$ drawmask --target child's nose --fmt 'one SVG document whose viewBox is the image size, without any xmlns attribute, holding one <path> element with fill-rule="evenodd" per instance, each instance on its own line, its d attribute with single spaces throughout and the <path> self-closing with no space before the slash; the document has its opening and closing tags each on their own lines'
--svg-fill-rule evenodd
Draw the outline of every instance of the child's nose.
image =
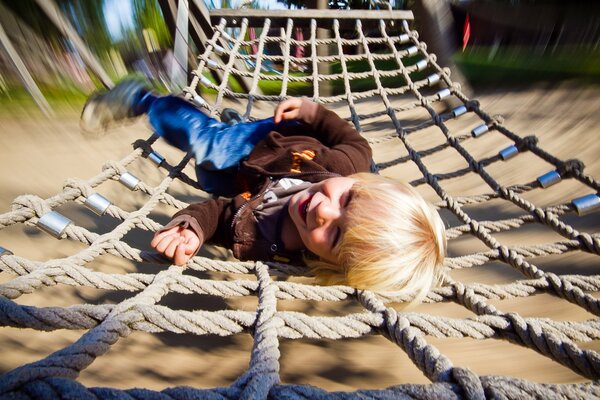
<svg viewBox="0 0 600 400">
<path fill-rule="evenodd" d="M 317 216 L 319 225 L 323 225 L 329 222 L 333 222 L 337 220 L 341 216 L 340 209 L 334 205 L 326 201 L 322 201 L 317 208 Z"/>
</svg>

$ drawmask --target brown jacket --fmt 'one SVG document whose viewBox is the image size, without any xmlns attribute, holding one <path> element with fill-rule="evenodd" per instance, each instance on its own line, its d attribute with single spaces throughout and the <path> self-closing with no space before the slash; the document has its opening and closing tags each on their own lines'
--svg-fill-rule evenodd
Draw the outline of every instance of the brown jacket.
<svg viewBox="0 0 600 400">
<path fill-rule="evenodd" d="M 359 172 L 369 172 L 372 160 L 372 152 L 366 140 L 347 122 L 331 111 L 308 100 L 304 100 L 300 110 L 300 118 L 303 124 L 282 127 L 277 131 L 273 131 L 257 144 L 247 159 L 241 163 L 237 178 L 240 194 L 231 199 L 218 198 L 194 204 L 175 214 L 172 220 L 167 226 L 182 225 L 192 228 L 200 237 L 201 243 L 207 242 L 232 249 L 234 256 L 241 260 L 271 260 L 286 261 L 281 255 L 281 249 L 276 249 L 260 235 L 256 221 L 251 212 L 262 200 L 262 196 L 273 180 L 285 177 L 292 177 L 311 182 L 316 182 L 338 175 L 346 176 Z"/>
</svg>

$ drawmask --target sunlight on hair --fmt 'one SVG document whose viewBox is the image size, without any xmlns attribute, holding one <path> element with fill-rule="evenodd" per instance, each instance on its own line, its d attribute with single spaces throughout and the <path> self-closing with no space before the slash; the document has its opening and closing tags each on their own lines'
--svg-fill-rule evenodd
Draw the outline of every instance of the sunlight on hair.
<svg viewBox="0 0 600 400">
<path fill-rule="evenodd" d="M 442 266 L 446 250 L 446 240 L 444 224 L 435 208 L 422 198 L 420 194 L 408 184 L 396 181 L 375 174 L 361 173 L 350 176 L 358 181 L 352 189 L 353 196 L 348 208 L 347 225 L 337 250 L 339 255 L 338 266 L 321 260 L 306 260 L 321 284 L 346 284 L 359 289 L 368 289 L 387 297 L 410 297 L 413 304 L 419 302 L 435 284 L 439 283 L 442 272 Z"/>
</svg>

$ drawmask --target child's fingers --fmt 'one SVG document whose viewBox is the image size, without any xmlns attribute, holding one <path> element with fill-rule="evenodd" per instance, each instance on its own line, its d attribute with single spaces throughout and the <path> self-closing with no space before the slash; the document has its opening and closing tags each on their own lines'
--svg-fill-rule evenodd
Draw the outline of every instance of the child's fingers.
<svg viewBox="0 0 600 400">
<path fill-rule="evenodd" d="M 290 98 L 292 99 L 287 99 L 282 102 L 276 107 L 274 115 L 274 122 L 278 123 L 284 120 L 296 119 L 299 113 L 299 109 L 301 105 L 301 100 L 297 98 Z"/>
<path fill-rule="evenodd" d="M 164 237 L 174 233 L 179 229 L 178 225 L 167 230 L 161 232 L 155 233 L 155 234 L 150 244 L 154 248 L 156 248 L 156 246 Z"/>
<path fill-rule="evenodd" d="M 171 243 L 173 241 L 177 239 L 179 235 L 173 234 L 172 234 L 162 238 L 156 245 L 157 246 L 153 246 L 157 251 L 164 254 L 166 250 Z"/>
<path fill-rule="evenodd" d="M 175 252 L 178 246 L 183 243 L 183 238 L 179 237 L 178 238 L 174 238 L 168 245 L 164 251 L 163 254 L 167 257 L 173 259 L 175 254 Z"/>
<path fill-rule="evenodd" d="M 184 243 L 182 243 L 177 246 L 173 259 L 175 265 L 182 266 L 191 258 L 191 254 L 194 252 L 188 253 L 188 246 Z"/>
</svg>

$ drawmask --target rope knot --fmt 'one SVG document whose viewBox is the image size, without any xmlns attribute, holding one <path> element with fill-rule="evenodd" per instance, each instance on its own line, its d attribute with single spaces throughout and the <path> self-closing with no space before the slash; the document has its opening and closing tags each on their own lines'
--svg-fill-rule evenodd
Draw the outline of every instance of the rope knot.
<svg viewBox="0 0 600 400">
<path fill-rule="evenodd" d="M 498 114 L 492 116 L 491 123 L 492 126 L 498 126 L 503 124 L 504 122 L 504 118 L 502 115 Z"/>
<path fill-rule="evenodd" d="M 577 159 L 571 159 L 566 161 L 559 167 L 558 171 L 561 177 L 570 177 L 582 174 L 585 167 L 585 164 L 581 161 Z"/>
<path fill-rule="evenodd" d="M 150 145 L 147 141 L 142 139 L 138 139 L 132 144 L 135 150 L 136 149 L 141 149 L 144 157 L 145 157 L 150 153 L 153 151 L 153 150 Z"/>
<path fill-rule="evenodd" d="M 450 69 L 451 68 L 445 67 L 443 68 L 442 69 L 442 74 L 446 76 L 448 78 L 450 78 L 452 73 Z"/>
<path fill-rule="evenodd" d="M 88 184 L 83 181 L 78 179 L 73 178 L 65 181 L 63 185 L 63 190 L 67 190 L 71 189 L 75 190 L 79 192 L 80 196 L 87 197 L 94 193 L 93 189 Z"/>
<path fill-rule="evenodd" d="M 108 161 L 103 165 L 102 170 L 105 171 L 112 171 L 113 173 L 113 179 L 115 175 L 119 175 L 119 176 L 127 172 L 125 168 L 120 165 L 119 163 L 112 161 Z"/>
<path fill-rule="evenodd" d="M 469 111 L 479 110 L 480 104 L 478 100 L 469 100 L 465 102 L 465 105 Z"/>
<path fill-rule="evenodd" d="M 15 198 L 12 203 L 11 210 L 15 211 L 23 209 L 27 209 L 31 210 L 35 213 L 37 217 L 41 217 L 45 214 L 51 211 L 51 209 L 42 198 L 34 195 L 22 195 Z"/>
<path fill-rule="evenodd" d="M 521 153 L 521 151 L 529 150 L 538 143 L 538 139 L 535 135 L 531 135 L 524 138 L 523 138 L 517 142 L 517 147 Z"/>
</svg>

